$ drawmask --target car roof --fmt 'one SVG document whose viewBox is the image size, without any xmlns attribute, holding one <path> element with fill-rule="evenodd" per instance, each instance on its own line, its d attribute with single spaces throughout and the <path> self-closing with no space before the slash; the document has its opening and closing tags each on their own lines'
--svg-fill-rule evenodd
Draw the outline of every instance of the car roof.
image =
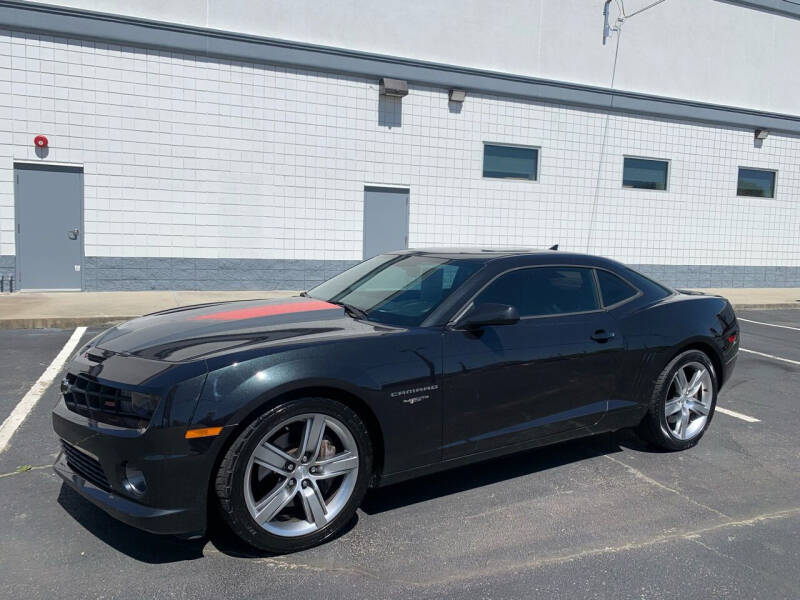
<svg viewBox="0 0 800 600">
<path fill-rule="evenodd" d="M 388 254 L 406 254 L 440 256 L 456 256 L 466 258 L 482 258 L 489 259 L 496 258 L 500 256 L 514 256 L 530 254 L 542 254 L 554 251 L 547 250 L 526 248 L 493 248 L 489 247 L 485 248 L 467 247 L 439 247 L 435 248 L 419 248 L 394 251 Z"/>
<path fill-rule="evenodd" d="M 581 253 L 529 248 L 499 248 L 452 247 L 448 248 L 426 248 L 402 250 L 388 253 L 402 255 L 420 255 L 451 259 L 461 259 L 491 261 L 520 257 L 530 258 L 532 263 L 567 263 L 586 264 L 595 261 L 599 263 L 614 262 L 604 258 Z"/>
</svg>

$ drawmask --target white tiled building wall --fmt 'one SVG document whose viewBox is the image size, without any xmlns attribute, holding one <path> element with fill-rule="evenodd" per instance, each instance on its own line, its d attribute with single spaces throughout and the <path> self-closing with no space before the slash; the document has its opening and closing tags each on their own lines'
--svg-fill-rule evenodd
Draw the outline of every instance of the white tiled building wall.
<svg viewBox="0 0 800 600">
<path fill-rule="evenodd" d="M 85 171 L 85 251 L 87 256 L 360 260 L 364 184 L 410 185 L 410 246 L 550 246 L 606 255 L 632 264 L 800 266 L 800 139 L 774 134 L 755 148 L 753 131 L 619 115 L 469 92 L 462 107 L 448 103 L 447 90 L 413 86 L 403 101 L 380 99 L 376 81 L 352 77 L 0 30 L 0 255 L 14 255 L 13 160 L 38 160 L 33 144 L 35 134 L 47 134 L 51 147 L 46 160 L 82 164 Z M 482 179 L 482 142 L 528 144 L 541 147 L 538 183 Z M 623 154 L 670 160 L 668 192 L 621 189 Z M 776 199 L 736 197 L 737 166 L 777 169 Z"/>
</svg>

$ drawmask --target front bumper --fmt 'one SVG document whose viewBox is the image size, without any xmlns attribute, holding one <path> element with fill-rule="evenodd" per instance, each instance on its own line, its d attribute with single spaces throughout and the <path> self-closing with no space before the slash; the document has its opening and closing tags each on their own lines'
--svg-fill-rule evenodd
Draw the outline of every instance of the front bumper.
<svg viewBox="0 0 800 600">
<path fill-rule="evenodd" d="M 149 428 L 143 431 L 120 428 L 96 422 L 69 410 L 62 399 L 53 411 L 53 427 L 60 439 L 68 444 L 69 454 L 63 449 L 54 465 L 55 472 L 76 492 L 118 520 L 151 533 L 191 536 L 202 534 L 206 528 L 208 486 L 216 449 L 214 439 L 184 440 L 185 427 Z M 125 487 L 125 464 L 133 465 L 144 474 L 148 489 L 139 496 Z"/>
<path fill-rule="evenodd" d="M 205 515 L 192 508 L 179 508 L 165 509 L 146 506 L 99 487 L 76 472 L 68 465 L 63 450 L 53 466 L 54 470 L 72 489 L 117 520 L 142 530 L 158 534 L 171 534 L 192 536 L 204 534 L 205 529 Z"/>
</svg>

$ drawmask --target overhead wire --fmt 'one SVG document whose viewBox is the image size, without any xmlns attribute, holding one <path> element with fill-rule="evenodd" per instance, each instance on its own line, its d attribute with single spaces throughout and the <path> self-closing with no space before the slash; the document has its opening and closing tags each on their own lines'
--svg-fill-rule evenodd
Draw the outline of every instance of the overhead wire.
<svg viewBox="0 0 800 600">
<path fill-rule="evenodd" d="M 622 2 L 622 10 L 623 18 L 628 19 L 641 13 L 653 7 L 666 1 L 667 0 L 656 0 L 656 1 L 647 6 L 644 7 L 630 14 L 626 14 L 624 10 L 624 2 Z"/>
<path fill-rule="evenodd" d="M 592 208 L 590 215 L 586 243 L 586 252 L 590 251 L 592 240 L 593 227 L 596 216 L 599 200 L 601 179 L 606 156 L 606 147 L 610 117 L 610 112 L 605 115 L 601 144 L 601 149 Z M 666 1 L 667 0 L 658 0 L 634 12 L 629 15 L 625 13 L 624 0 L 614 0 L 622 17 L 617 19 L 617 26 L 611 30 L 618 32 L 616 42 L 611 76 L 610 89 L 614 91 L 617 67 L 619 56 L 621 33 L 621 27 L 625 20 L 637 15 Z M 612 97 L 612 104 L 611 108 L 613 108 L 613 94 Z"/>
</svg>

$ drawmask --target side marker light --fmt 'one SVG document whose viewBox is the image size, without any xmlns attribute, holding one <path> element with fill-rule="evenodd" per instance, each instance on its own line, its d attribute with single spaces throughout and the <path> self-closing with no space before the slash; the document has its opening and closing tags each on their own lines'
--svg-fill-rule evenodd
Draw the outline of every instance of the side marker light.
<svg viewBox="0 0 800 600">
<path fill-rule="evenodd" d="M 185 434 L 185 439 L 192 439 L 206 437 L 211 437 L 219 435 L 223 428 L 221 427 L 211 427 L 209 428 L 200 428 L 187 430 Z"/>
</svg>

